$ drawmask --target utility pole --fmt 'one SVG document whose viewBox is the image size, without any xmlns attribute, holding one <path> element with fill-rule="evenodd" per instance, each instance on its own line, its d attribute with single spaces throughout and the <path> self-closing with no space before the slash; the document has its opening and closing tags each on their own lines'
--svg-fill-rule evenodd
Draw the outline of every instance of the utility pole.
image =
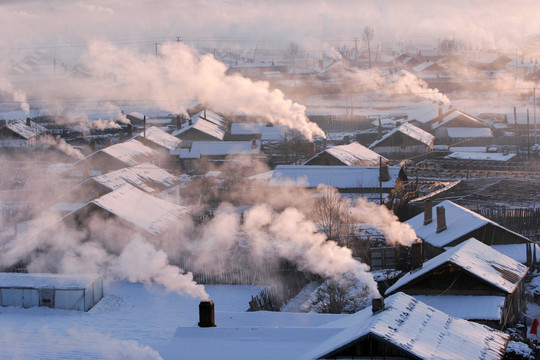
<svg viewBox="0 0 540 360">
<path fill-rule="evenodd" d="M 530 157 L 530 148 L 529 125 L 529 109 L 527 109 L 527 158 L 529 161 Z"/>
<path fill-rule="evenodd" d="M 154 43 L 155 45 L 155 55 L 156 59 L 158 55 L 158 45 L 159 47 L 160 43 Z"/>
<path fill-rule="evenodd" d="M 358 56 L 358 47 L 357 43 L 359 38 L 358 37 L 354 37 L 355 49 L 355 61 Z"/>
<path fill-rule="evenodd" d="M 538 142 L 537 135 L 537 129 L 536 110 L 536 105 L 535 92 L 536 88 L 533 88 L 533 109 L 534 127 L 534 136 L 535 144 L 539 143 Z"/>
<path fill-rule="evenodd" d="M 181 36 L 176 36 L 176 40 L 178 44 L 182 41 Z"/>
<path fill-rule="evenodd" d="M 515 130 L 516 146 L 516 156 L 519 156 L 519 143 L 518 132 L 517 119 L 516 108 L 514 105 L 514 117 L 515 127 L 514 125 Z"/>
</svg>

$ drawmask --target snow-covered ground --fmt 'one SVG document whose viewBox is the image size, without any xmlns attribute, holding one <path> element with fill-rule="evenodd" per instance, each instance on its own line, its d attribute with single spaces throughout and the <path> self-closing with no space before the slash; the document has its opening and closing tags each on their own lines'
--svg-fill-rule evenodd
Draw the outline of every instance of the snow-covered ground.
<svg viewBox="0 0 540 360">
<path fill-rule="evenodd" d="M 140 283 L 129 283 L 125 281 L 115 281 L 105 285 L 104 298 L 88 312 L 72 311 L 44 308 L 32 308 L 0 307 L 0 359 L 132 359 L 153 359 L 166 358 L 157 349 L 167 345 L 171 342 L 178 327 L 196 327 L 199 319 L 198 306 L 200 300 L 174 293 L 167 293 L 162 287 L 155 285 L 146 286 Z M 245 312 L 252 295 L 258 294 L 262 288 L 255 286 L 205 286 L 215 304 L 216 314 L 216 325 L 224 322 L 222 315 L 234 312 Z"/>
</svg>

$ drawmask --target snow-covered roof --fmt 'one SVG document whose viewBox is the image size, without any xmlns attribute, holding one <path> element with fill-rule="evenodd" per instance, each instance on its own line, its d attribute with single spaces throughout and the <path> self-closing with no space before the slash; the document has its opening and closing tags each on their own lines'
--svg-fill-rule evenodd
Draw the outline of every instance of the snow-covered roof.
<svg viewBox="0 0 540 360">
<path fill-rule="evenodd" d="M 436 247 L 443 247 L 455 240 L 467 234 L 488 224 L 497 227 L 524 239 L 524 243 L 529 241 L 523 236 L 503 227 L 496 223 L 466 208 L 447 200 L 446 200 L 437 205 L 445 208 L 445 214 L 447 229 L 438 233 L 436 232 L 437 228 L 437 222 L 435 218 L 431 223 L 424 225 L 424 212 L 404 222 L 410 225 L 415 231 L 418 237 L 430 244 Z"/>
<path fill-rule="evenodd" d="M 450 127 L 446 129 L 449 138 L 469 138 L 488 137 L 493 137 L 492 129 L 485 127 L 480 128 L 466 127 Z"/>
<path fill-rule="evenodd" d="M 92 203 L 113 214 L 142 229 L 155 236 L 158 236 L 177 225 L 179 221 L 189 213 L 187 208 L 172 203 L 147 194 L 128 184 L 120 188 L 99 198 L 92 201 Z"/>
<path fill-rule="evenodd" d="M 385 310 L 373 314 L 370 307 L 349 316 L 335 321 L 321 327 L 324 328 L 343 328 L 344 330 L 323 342 L 305 358 L 321 358 L 327 356 L 331 357 L 336 351 L 354 342 L 371 334 L 382 341 L 393 345 L 417 358 L 426 359 L 502 359 L 510 335 L 508 335 L 483 325 L 452 317 L 403 293 L 397 293 L 385 299 Z"/>
<path fill-rule="evenodd" d="M 145 136 L 144 133 L 139 133 L 138 137 L 143 137 L 148 140 L 169 150 L 173 150 L 179 147 L 182 142 L 180 139 L 167 133 L 164 131 L 154 126 L 153 126 L 145 130 Z"/>
<path fill-rule="evenodd" d="M 30 121 L 30 126 L 27 125 L 26 121 L 22 120 L 17 120 L 15 121 L 11 121 L 6 124 L 6 127 L 15 133 L 27 140 L 35 137 L 41 134 L 46 132 L 47 130 L 46 128 L 34 122 Z"/>
<path fill-rule="evenodd" d="M 329 148 L 309 159 L 306 163 L 308 163 L 319 156 L 323 153 L 329 154 L 337 159 L 346 165 L 351 166 L 359 165 L 368 166 L 378 166 L 381 158 L 382 158 L 383 162 L 387 162 L 387 159 L 357 142 L 354 142 L 346 145 L 341 145 Z"/>
<path fill-rule="evenodd" d="M 305 165 L 278 165 L 274 170 L 261 174 L 250 177 L 253 180 L 268 180 L 270 186 L 280 186 L 293 184 L 296 186 L 316 188 L 319 185 L 327 185 L 342 189 L 365 188 L 378 188 L 380 171 L 379 167 L 371 166 L 323 166 L 313 165 L 309 166 Z M 401 167 L 397 166 L 389 166 L 390 181 L 382 182 L 382 187 L 386 189 L 395 187 Z"/>
<path fill-rule="evenodd" d="M 540 255 L 540 245 L 533 243 L 527 243 L 525 244 L 517 244 L 495 245 L 491 245 L 494 249 L 506 255 L 523 264 L 525 264 L 531 259 L 528 259 L 528 254 L 532 254 L 536 253 L 538 258 Z"/>
<path fill-rule="evenodd" d="M 386 294 L 390 294 L 400 290 L 403 286 L 420 277 L 428 273 L 433 271 L 446 264 L 452 264 L 462 269 L 507 293 L 513 293 L 523 278 L 527 273 L 528 267 L 513 259 L 501 253 L 489 246 L 473 238 L 472 238 L 452 248 L 423 263 L 422 267 L 406 274 L 390 287 L 386 290 Z"/>
<path fill-rule="evenodd" d="M 380 139 L 372 143 L 369 147 L 370 149 L 376 147 L 380 143 L 381 143 L 398 132 L 410 137 L 428 146 L 432 146 L 435 136 L 409 123 L 405 123 L 392 130 L 386 134 Z"/>
<path fill-rule="evenodd" d="M 90 283 L 100 276 L 99 275 L 87 274 L 60 274 L 38 273 L 0 273 L 0 288 L 26 288 L 41 289 L 45 288 L 64 289 L 83 289 Z"/>
<path fill-rule="evenodd" d="M 262 131 L 261 140 L 264 141 L 281 141 L 290 130 L 288 126 L 280 124 L 273 124 L 270 126 L 267 125 L 263 126 Z"/>
<path fill-rule="evenodd" d="M 231 155 L 250 154 L 255 155 L 260 153 L 261 142 L 256 140 L 251 141 L 229 141 L 217 142 L 205 141 L 207 142 L 199 141 L 193 142 L 191 148 L 180 149 L 171 152 L 171 155 L 178 155 L 182 159 L 187 159 L 191 158 L 194 159 L 199 158 L 202 156 L 222 156 Z"/>
<path fill-rule="evenodd" d="M 441 121 L 433 124 L 432 128 L 435 129 L 444 125 L 445 125 L 455 119 L 455 118 L 460 116 L 468 120 L 473 123 L 484 126 L 485 124 L 483 121 L 464 112 L 456 108 L 453 108 L 452 110 L 443 115 Z"/>
<path fill-rule="evenodd" d="M 146 162 L 132 167 L 119 169 L 105 174 L 93 177 L 92 179 L 96 182 L 112 190 L 115 190 L 127 184 L 132 185 L 148 193 L 153 193 L 172 186 L 178 183 L 178 179 L 173 175 L 151 163 Z"/>
<path fill-rule="evenodd" d="M 413 71 L 416 72 L 420 72 L 428 68 L 434 64 L 435 64 L 434 62 L 430 61 L 426 61 L 424 62 L 419 64 L 412 68 Z"/>
<path fill-rule="evenodd" d="M 190 120 L 191 121 L 191 125 L 186 126 L 173 132 L 171 136 L 179 137 L 185 132 L 193 128 L 197 130 L 207 134 L 219 140 L 223 140 L 226 130 L 227 125 L 225 120 L 220 116 L 216 114 L 209 110 L 207 110 L 204 112 L 202 111 L 192 116 Z"/>
<path fill-rule="evenodd" d="M 231 124 L 230 133 L 232 135 L 253 135 L 262 134 L 263 130 L 264 124 L 260 123 L 233 123 Z"/>
<path fill-rule="evenodd" d="M 442 311 L 449 315 L 467 320 L 489 320 L 500 321 L 506 297 L 504 296 L 483 296 L 461 295 L 415 295 L 416 299 L 426 304 Z"/>
<path fill-rule="evenodd" d="M 498 153 L 476 152 L 464 152 L 458 151 L 460 152 L 454 152 L 446 156 L 445 159 L 455 159 L 468 160 L 491 161 L 495 161 L 504 162 L 509 160 L 513 158 L 516 154 L 508 154 L 504 155 L 503 153 Z"/>
<path fill-rule="evenodd" d="M 109 155 L 130 166 L 136 165 L 141 161 L 137 160 L 141 157 L 159 156 L 158 152 L 136 140 L 131 140 L 129 141 L 112 145 L 100 150 L 100 151 Z"/>
</svg>

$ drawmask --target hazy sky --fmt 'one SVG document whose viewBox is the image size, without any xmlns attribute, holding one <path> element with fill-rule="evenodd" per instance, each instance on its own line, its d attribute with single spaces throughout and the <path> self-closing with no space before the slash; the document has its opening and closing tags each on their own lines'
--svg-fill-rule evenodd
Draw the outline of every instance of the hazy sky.
<svg viewBox="0 0 540 360">
<path fill-rule="evenodd" d="M 174 41 L 178 35 L 187 43 L 220 47 L 231 47 L 232 41 L 240 47 L 284 47 L 291 40 L 315 51 L 328 43 L 334 46 L 341 43 L 352 46 L 354 37 L 359 37 L 364 26 L 369 25 L 375 29 L 375 41 L 385 43 L 399 41 L 433 45 L 440 39 L 453 37 L 468 42 L 473 46 L 515 49 L 524 37 L 540 32 L 540 22 L 537 16 L 540 11 L 540 2 L 532 0 L 520 1 L 482 1 L 459 0 L 446 2 L 418 0 L 408 1 L 333 1 L 311 0 L 289 1 L 231 1 L 99 0 L 94 1 L 44 0 L 12 1 L 0 1 L 0 22 L 2 26 L 0 45 L 4 56 L 16 56 L 35 46 L 52 49 L 60 54 L 83 48 L 87 41 L 96 39 L 113 41 L 119 45 L 132 45 L 152 52 L 155 42 Z"/>
</svg>

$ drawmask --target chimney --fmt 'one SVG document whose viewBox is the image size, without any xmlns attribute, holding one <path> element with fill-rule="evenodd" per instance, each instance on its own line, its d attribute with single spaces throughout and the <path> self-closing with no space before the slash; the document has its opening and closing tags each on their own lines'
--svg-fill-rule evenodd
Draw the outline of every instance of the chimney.
<svg viewBox="0 0 540 360">
<path fill-rule="evenodd" d="M 375 314 L 383 310 L 384 310 L 384 298 L 380 297 L 382 298 L 376 298 L 372 299 L 372 313 Z"/>
<path fill-rule="evenodd" d="M 433 200 L 429 199 L 424 202 L 424 225 L 430 224 L 432 221 L 432 201 Z"/>
<path fill-rule="evenodd" d="M 144 115 L 143 120 L 143 137 L 147 138 L 146 137 L 146 115 Z"/>
<path fill-rule="evenodd" d="M 443 115 L 442 107 L 439 106 L 438 109 L 438 120 L 439 122 L 442 121 Z"/>
<path fill-rule="evenodd" d="M 447 229 L 445 215 L 445 208 L 442 206 L 438 206 L 437 209 L 437 228 L 436 233 L 439 233 Z"/>
<path fill-rule="evenodd" d="M 128 137 L 131 139 L 133 136 L 133 126 L 130 122 L 130 124 L 128 124 Z"/>
<path fill-rule="evenodd" d="M 327 140 L 328 139 L 324 138 L 323 143 L 323 150 L 326 150 L 327 148 Z"/>
<path fill-rule="evenodd" d="M 421 241 L 418 242 L 414 243 L 413 243 L 411 247 L 411 252 L 410 265 L 411 271 L 415 270 L 422 267 L 423 263 L 423 245 Z"/>
<path fill-rule="evenodd" d="M 190 126 L 194 125 L 193 124 L 192 120 L 191 119 L 190 117 L 188 120 L 189 127 Z"/>
<path fill-rule="evenodd" d="M 252 141 L 251 147 L 252 149 L 256 149 L 257 147 L 257 142 L 254 138 Z"/>
<path fill-rule="evenodd" d="M 204 109 L 203 112 L 203 118 L 206 119 L 206 109 Z"/>
<path fill-rule="evenodd" d="M 26 124 L 29 128 L 31 126 L 31 122 L 30 118 L 26 118 Z"/>
<path fill-rule="evenodd" d="M 201 301 L 199 305 L 199 320 L 198 327 L 216 327 L 215 322 L 214 302 L 211 300 L 207 300 L 205 301 Z"/>
</svg>

